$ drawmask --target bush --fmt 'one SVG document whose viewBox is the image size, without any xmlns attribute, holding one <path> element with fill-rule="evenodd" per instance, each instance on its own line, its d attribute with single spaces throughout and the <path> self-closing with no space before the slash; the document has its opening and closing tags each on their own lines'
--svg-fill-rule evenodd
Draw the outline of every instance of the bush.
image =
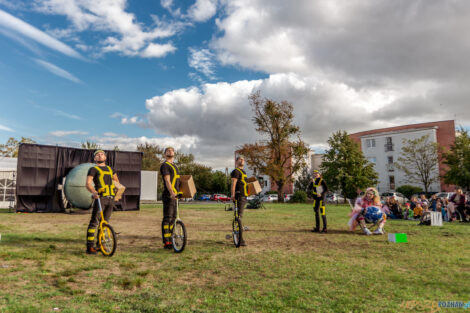
<svg viewBox="0 0 470 313">
<path fill-rule="evenodd" d="M 420 187 L 409 185 L 403 185 L 397 188 L 396 187 L 396 191 L 403 194 L 406 198 L 410 199 L 413 194 L 418 194 L 416 193 L 422 192 L 422 188 Z"/>
<path fill-rule="evenodd" d="M 291 201 L 295 203 L 305 203 L 307 200 L 307 194 L 306 192 L 302 190 L 298 190 L 297 192 L 296 190 L 292 197 Z"/>
</svg>

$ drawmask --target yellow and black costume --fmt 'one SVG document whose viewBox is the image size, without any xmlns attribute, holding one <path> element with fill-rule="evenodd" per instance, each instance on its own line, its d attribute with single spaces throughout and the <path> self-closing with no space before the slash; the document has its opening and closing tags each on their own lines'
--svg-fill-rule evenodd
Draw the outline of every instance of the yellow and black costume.
<svg viewBox="0 0 470 313">
<path fill-rule="evenodd" d="M 166 185 L 164 178 L 168 174 L 170 177 L 171 187 L 174 193 L 179 196 L 183 193 L 180 190 L 180 178 L 179 171 L 176 165 L 169 162 L 164 162 L 160 168 L 160 172 L 163 182 L 163 192 L 162 196 L 163 208 L 162 233 L 162 239 L 165 246 L 168 247 L 171 245 L 171 238 L 172 228 L 174 224 L 176 217 L 176 199 L 171 199 L 171 194 Z"/>
<path fill-rule="evenodd" d="M 99 193 L 101 205 L 102 207 L 105 220 L 109 222 L 110 217 L 112 213 L 114 205 L 115 187 L 113 179 L 114 171 L 110 166 L 98 166 L 98 165 L 89 169 L 87 176 L 92 176 L 96 191 Z M 95 236 L 97 227 L 100 221 L 100 216 L 98 202 L 94 200 L 93 209 L 89 225 L 87 231 L 87 249 L 93 247 L 97 236 Z"/>
<path fill-rule="evenodd" d="M 235 190 L 235 199 L 239 214 L 239 219 L 242 224 L 242 219 L 245 206 L 247 202 L 248 191 L 247 189 L 248 185 L 246 181 L 247 176 L 245 171 L 239 168 L 235 168 L 231 173 L 231 178 L 237 179 Z M 240 239 L 241 244 L 245 244 L 243 238 Z"/>
<path fill-rule="evenodd" d="M 325 203 L 325 199 L 328 189 L 326 184 L 322 177 L 318 177 L 311 181 L 308 187 L 308 191 L 313 199 L 313 207 L 315 214 L 315 228 L 311 231 L 316 232 L 320 232 L 320 218 L 319 216 L 321 212 L 321 215 L 323 223 L 323 227 L 322 232 L 327 232 L 327 223 Z"/>
</svg>

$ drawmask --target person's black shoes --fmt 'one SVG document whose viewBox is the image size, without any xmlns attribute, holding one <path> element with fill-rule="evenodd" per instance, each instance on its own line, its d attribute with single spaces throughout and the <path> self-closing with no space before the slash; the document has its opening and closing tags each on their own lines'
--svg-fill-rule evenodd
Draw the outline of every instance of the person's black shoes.
<svg viewBox="0 0 470 313">
<path fill-rule="evenodd" d="M 172 248 L 172 243 L 171 242 L 167 242 L 165 243 L 163 248 L 166 249 L 172 249 L 173 247 Z"/>
<path fill-rule="evenodd" d="M 327 233 L 327 229 L 325 228 L 323 228 L 321 232 L 322 233 Z"/>
<path fill-rule="evenodd" d="M 319 228 L 315 228 L 310 231 L 312 232 L 319 232 L 320 231 Z"/>
</svg>

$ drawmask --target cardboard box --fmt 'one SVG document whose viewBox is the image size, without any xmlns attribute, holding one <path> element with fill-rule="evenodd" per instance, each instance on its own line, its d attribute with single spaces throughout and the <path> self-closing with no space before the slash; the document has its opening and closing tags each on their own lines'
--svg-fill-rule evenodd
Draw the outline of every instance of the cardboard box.
<svg viewBox="0 0 470 313">
<path fill-rule="evenodd" d="M 182 197 L 185 198 L 193 198 L 196 193 L 196 189 L 192 175 L 181 175 L 180 178 L 180 190 L 183 194 Z"/>
<path fill-rule="evenodd" d="M 248 183 L 247 189 L 248 193 L 249 196 L 254 195 L 255 195 L 259 194 L 262 190 L 262 189 L 258 181 L 256 179 L 255 181 Z"/>
<path fill-rule="evenodd" d="M 254 176 L 251 177 L 244 180 L 248 183 L 249 183 L 257 181 L 257 178 Z"/>
<path fill-rule="evenodd" d="M 116 186 L 115 192 L 115 196 L 114 201 L 119 201 L 121 199 L 124 192 L 126 188 L 125 186 L 119 183 L 115 182 L 114 181 L 115 188 Z"/>
</svg>

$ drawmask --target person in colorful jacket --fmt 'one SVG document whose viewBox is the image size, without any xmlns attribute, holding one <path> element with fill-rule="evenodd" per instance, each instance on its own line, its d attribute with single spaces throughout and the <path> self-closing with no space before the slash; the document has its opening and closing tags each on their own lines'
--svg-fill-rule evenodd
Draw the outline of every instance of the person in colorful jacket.
<svg viewBox="0 0 470 313">
<path fill-rule="evenodd" d="M 351 217 L 349 223 L 348 223 L 350 231 L 354 231 L 358 224 L 364 233 L 364 234 L 369 235 L 373 234 L 376 235 L 380 235 L 384 234 L 384 227 L 386 220 L 386 214 L 382 210 L 382 206 L 379 194 L 376 189 L 371 187 L 367 189 L 363 197 L 359 197 L 356 201 L 351 213 L 348 215 Z M 372 233 L 367 227 L 366 222 L 371 223 L 378 226 L 376 230 Z"/>
</svg>

